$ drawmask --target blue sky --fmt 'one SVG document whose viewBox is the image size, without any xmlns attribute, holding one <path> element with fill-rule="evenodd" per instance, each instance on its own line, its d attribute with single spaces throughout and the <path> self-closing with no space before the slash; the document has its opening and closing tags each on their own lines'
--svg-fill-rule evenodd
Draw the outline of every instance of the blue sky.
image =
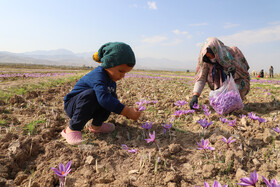
<svg viewBox="0 0 280 187">
<path fill-rule="evenodd" d="M 276 72 L 280 72 L 280 65 L 278 65 L 280 57 L 280 0 L 274 0 L 160 0 L 156 1 L 136 0 L 39 0 L 0 0 L 0 51 L 7 51 L 16 53 L 40 50 L 68 49 L 75 53 L 96 51 L 102 44 L 112 41 L 121 41 L 129 44 L 133 49 L 137 58 L 147 57 L 172 59 L 192 67 L 196 65 L 201 43 L 208 37 L 215 36 L 229 46 L 234 45 L 239 47 L 245 56 L 252 70 L 269 69 L 270 65 L 274 66 Z"/>
</svg>

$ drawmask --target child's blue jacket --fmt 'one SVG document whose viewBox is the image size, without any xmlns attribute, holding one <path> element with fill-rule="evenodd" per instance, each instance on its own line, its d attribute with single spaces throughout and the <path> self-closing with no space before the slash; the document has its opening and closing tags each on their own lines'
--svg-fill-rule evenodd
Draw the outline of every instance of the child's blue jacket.
<svg viewBox="0 0 280 187">
<path fill-rule="evenodd" d="M 64 102 L 66 102 L 76 95 L 88 89 L 93 89 L 95 92 L 97 99 L 98 103 L 99 101 L 100 106 L 109 111 L 115 113 L 120 114 L 124 107 L 124 105 L 118 100 L 116 92 L 116 82 L 112 81 L 103 67 L 99 66 L 81 78 L 75 85 L 71 92 L 67 94 L 64 98 Z"/>
</svg>

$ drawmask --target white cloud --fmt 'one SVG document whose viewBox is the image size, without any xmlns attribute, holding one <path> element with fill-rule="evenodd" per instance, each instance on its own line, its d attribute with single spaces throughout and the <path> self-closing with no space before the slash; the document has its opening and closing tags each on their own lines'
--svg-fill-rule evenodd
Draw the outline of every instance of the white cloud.
<svg viewBox="0 0 280 187">
<path fill-rule="evenodd" d="M 180 33 L 180 31 L 176 29 L 177 30 L 173 30 L 172 32 L 177 35 L 181 34 Z"/>
<path fill-rule="evenodd" d="M 150 9 L 157 10 L 156 2 L 154 1 L 148 1 L 148 6 Z"/>
<path fill-rule="evenodd" d="M 270 25 L 280 25 L 280 21 L 275 21 L 273 22 L 269 22 Z"/>
<path fill-rule="evenodd" d="M 239 24 L 227 23 L 224 25 L 225 30 L 226 29 L 231 28 L 239 26 Z"/>
<path fill-rule="evenodd" d="M 222 41 L 227 44 L 238 45 L 247 45 L 258 44 L 262 43 L 271 42 L 280 41 L 280 25 L 275 25 L 277 26 L 272 26 L 256 30 L 248 30 L 233 34 L 233 35 L 217 37 Z"/>
<path fill-rule="evenodd" d="M 153 44 L 162 42 L 163 41 L 167 40 L 168 39 L 164 36 L 154 36 L 152 37 L 147 37 L 142 40 L 142 42 L 147 43 Z"/>
<path fill-rule="evenodd" d="M 207 23 L 199 23 L 195 24 L 189 24 L 189 26 L 197 27 L 200 26 L 207 26 L 209 24 Z"/>
<path fill-rule="evenodd" d="M 193 37 L 186 31 L 181 31 L 177 29 L 173 30 L 172 32 L 177 35 L 181 35 L 186 36 L 187 39 L 189 39 Z"/>
<path fill-rule="evenodd" d="M 179 44 L 183 42 L 183 40 L 179 39 L 175 39 L 169 42 L 164 44 L 164 46 L 174 46 Z"/>
</svg>

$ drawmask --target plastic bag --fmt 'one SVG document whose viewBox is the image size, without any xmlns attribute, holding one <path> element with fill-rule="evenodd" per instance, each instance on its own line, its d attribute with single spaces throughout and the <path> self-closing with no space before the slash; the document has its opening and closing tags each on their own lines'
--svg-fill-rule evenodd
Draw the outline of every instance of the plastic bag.
<svg viewBox="0 0 280 187">
<path fill-rule="evenodd" d="M 239 110 L 243 108 L 244 106 L 239 91 L 231 74 L 230 73 L 230 77 L 228 77 L 226 81 L 225 80 L 223 84 L 219 89 L 212 91 L 210 91 L 209 96 L 210 104 L 217 113 L 221 115 L 222 114 L 226 114 L 231 112 L 235 110 Z"/>
</svg>

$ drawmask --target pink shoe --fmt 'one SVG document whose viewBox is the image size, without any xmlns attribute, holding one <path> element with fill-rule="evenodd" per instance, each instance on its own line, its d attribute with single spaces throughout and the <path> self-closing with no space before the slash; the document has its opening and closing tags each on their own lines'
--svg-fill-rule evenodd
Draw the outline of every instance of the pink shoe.
<svg viewBox="0 0 280 187">
<path fill-rule="evenodd" d="M 73 145 L 80 144 L 82 141 L 82 133 L 79 131 L 67 133 L 66 132 L 65 128 L 61 133 L 62 137 L 66 139 L 67 143 L 71 144 L 69 145 Z"/>
<path fill-rule="evenodd" d="M 93 129 L 91 125 L 89 127 L 89 131 L 92 133 L 109 133 L 114 131 L 115 129 L 115 125 L 111 123 L 103 123 L 100 128 L 100 129 L 97 130 Z"/>
</svg>

